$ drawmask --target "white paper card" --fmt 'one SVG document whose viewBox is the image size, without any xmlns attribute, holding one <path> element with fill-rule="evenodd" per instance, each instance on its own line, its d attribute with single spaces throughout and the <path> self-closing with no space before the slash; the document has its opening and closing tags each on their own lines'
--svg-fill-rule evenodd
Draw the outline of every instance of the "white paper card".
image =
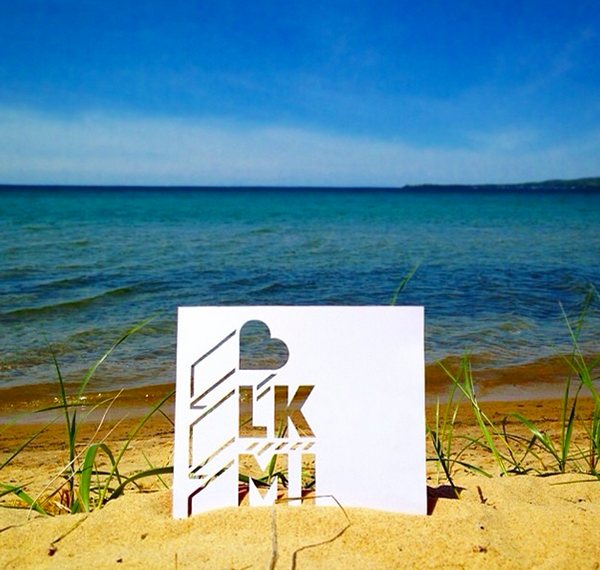
<svg viewBox="0 0 600 570">
<path fill-rule="evenodd" d="M 178 317 L 176 415 L 173 495 L 174 517 L 181 518 L 210 509 L 241 505 L 270 505 L 277 499 L 299 505 L 301 497 L 323 505 L 334 504 L 333 497 L 342 505 L 416 514 L 426 514 L 424 371 L 424 312 L 422 307 L 249 307 L 180 307 Z"/>
</svg>

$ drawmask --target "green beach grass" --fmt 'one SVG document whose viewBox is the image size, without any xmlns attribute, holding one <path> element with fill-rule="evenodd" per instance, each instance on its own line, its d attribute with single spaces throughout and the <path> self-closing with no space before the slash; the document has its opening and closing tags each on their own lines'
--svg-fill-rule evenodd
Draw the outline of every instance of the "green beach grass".
<svg viewBox="0 0 600 570">
<path fill-rule="evenodd" d="M 502 475 L 532 473 L 538 475 L 547 475 L 573 472 L 593 476 L 600 481 L 600 398 L 595 383 L 599 378 L 598 368 L 600 355 L 586 356 L 581 349 L 579 340 L 584 328 L 586 314 L 593 301 L 598 301 L 600 297 L 595 287 L 590 286 L 579 318 L 574 325 L 561 308 L 572 346 L 571 353 L 563 357 L 571 375 L 565 378 L 560 412 L 558 436 L 553 437 L 530 419 L 518 412 L 510 412 L 499 425 L 490 419 L 481 406 L 477 398 L 469 359 L 465 356 L 455 372 L 440 364 L 452 385 L 444 407 L 437 401 L 434 423 L 427 430 L 434 452 L 428 461 L 434 461 L 437 467 L 438 479 L 442 476 L 454 488 L 453 473 L 458 466 L 492 477 L 490 473 L 480 466 L 463 460 L 465 453 L 475 448 L 493 458 L 493 462 Z M 455 435 L 455 424 L 461 403 L 471 412 L 478 430 L 474 435 Z M 579 412 L 581 398 L 591 399 L 593 403 L 592 415 L 587 417 Z M 525 428 L 528 438 L 509 429 L 507 418 L 516 419 Z M 574 438 L 576 430 L 582 437 L 583 443 L 576 444 Z"/>
<path fill-rule="evenodd" d="M 60 396 L 58 405 L 37 410 L 44 413 L 55 412 L 63 417 L 65 428 L 65 440 L 68 451 L 68 461 L 59 470 L 41 493 L 33 497 L 22 484 L 16 485 L 2 482 L 2 471 L 30 444 L 59 418 L 54 418 L 39 429 L 0 464 L 0 497 L 11 494 L 17 496 L 25 507 L 45 515 L 67 513 L 88 512 L 101 507 L 120 496 L 128 485 L 135 485 L 138 480 L 149 477 L 158 477 L 172 473 L 172 466 L 156 467 L 150 464 L 147 469 L 128 475 L 122 474 L 119 468 L 121 462 L 131 443 L 148 420 L 156 413 L 162 413 L 172 423 L 171 419 L 162 412 L 162 406 L 174 395 L 174 389 L 153 405 L 132 429 L 121 446 L 114 451 L 106 442 L 109 436 L 97 437 L 105 417 L 119 395 L 87 405 L 83 395 L 98 368 L 118 346 L 148 323 L 149 319 L 125 332 L 90 368 L 79 384 L 76 393 L 69 394 L 54 352 L 52 354 Z M 99 409 L 104 412 L 93 437 L 82 446 L 78 441 L 78 435 L 82 423 L 90 414 Z M 99 461 L 102 454 L 108 462 L 108 469 Z"/>
</svg>

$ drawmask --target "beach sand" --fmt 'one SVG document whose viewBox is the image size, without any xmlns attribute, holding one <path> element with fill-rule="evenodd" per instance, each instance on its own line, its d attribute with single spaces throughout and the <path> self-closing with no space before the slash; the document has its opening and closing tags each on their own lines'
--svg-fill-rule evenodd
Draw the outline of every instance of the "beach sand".
<svg viewBox="0 0 600 570">
<path fill-rule="evenodd" d="M 24 510 L 0 508 L 0 569 L 56 568 L 231 569 L 303 569 L 477 568 L 600 569 L 600 544 L 596 527 L 600 516 L 600 482 L 579 474 L 547 476 L 521 475 L 500 476 L 498 467 L 485 453 L 474 451 L 464 458 L 495 474 L 490 478 L 458 468 L 454 482 L 462 489 L 458 499 L 446 481 L 437 477 L 434 463 L 428 463 L 429 515 L 413 516 L 353 508 L 278 505 L 274 507 L 245 507 L 216 510 L 184 520 L 171 519 L 171 491 L 156 479 L 144 481 L 142 492 L 132 489 L 102 509 L 88 514 L 47 517 Z M 27 483 L 28 489 L 42 491 L 67 458 L 63 424 L 55 423 L 0 473 L 0 480 L 6 483 Z M 148 467 L 147 459 L 155 466 L 171 464 L 173 427 L 165 417 L 156 416 L 145 426 L 125 456 L 122 470 L 127 473 Z M 485 402 L 485 411 L 498 422 L 510 411 L 519 411 L 550 432 L 556 431 L 560 402 L 554 399 L 504 402 Z M 129 417 L 115 427 L 115 419 L 108 420 L 96 435 L 97 423 L 91 422 L 82 426 L 82 441 L 93 435 L 106 439 L 115 450 L 137 420 Z M 0 429 L 0 462 L 38 427 L 24 422 Z M 475 433 L 472 415 L 466 407 L 462 407 L 456 423 L 457 434 Z M 361 464 L 358 457 L 354 475 L 369 485 L 369 471 L 378 466 Z M 591 402 L 583 402 L 582 414 L 590 413 Z M 513 420 L 510 425 L 512 433 L 523 429 Z M 129 402 L 122 408 L 129 414 L 135 407 Z M 428 406 L 429 422 L 433 421 L 434 407 Z M 12 496 L 2 499 L 5 505 L 16 501 Z"/>
</svg>

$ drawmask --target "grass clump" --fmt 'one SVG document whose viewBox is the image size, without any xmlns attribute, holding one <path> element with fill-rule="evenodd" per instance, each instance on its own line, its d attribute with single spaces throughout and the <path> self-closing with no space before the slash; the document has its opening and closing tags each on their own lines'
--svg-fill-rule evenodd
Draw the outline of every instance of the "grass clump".
<svg viewBox="0 0 600 570">
<path fill-rule="evenodd" d="M 599 298 L 597 290 L 591 286 L 580 315 L 574 326 L 561 307 L 570 338 L 572 348 L 570 354 L 563 357 L 571 374 L 565 379 L 557 432 L 551 435 L 540 426 L 521 413 L 511 412 L 500 423 L 496 423 L 485 413 L 477 399 L 469 358 L 463 358 L 456 373 L 440 364 L 452 384 L 445 407 L 441 410 L 439 400 L 436 407 L 434 425 L 426 428 L 433 447 L 433 456 L 428 460 L 436 463 L 438 476 L 443 475 L 454 489 L 453 475 L 458 466 L 490 476 L 488 472 L 464 459 L 465 454 L 476 449 L 490 456 L 502 475 L 532 473 L 539 475 L 549 475 L 570 472 L 586 474 L 600 479 L 600 395 L 595 383 L 599 378 L 597 369 L 600 362 L 600 356 L 587 357 L 579 344 L 586 314 L 593 300 Z M 471 413 L 476 426 L 476 435 L 457 435 L 455 427 L 460 404 L 464 404 Z M 581 412 L 581 400 L 584 396 L 592 399 L 592 413 L 587 416 Z M 519 424 L 523 429 L 516 431 L 511 427 L 510 420 Z"/>
<path fill-rule="evenodd" d="M 580 317 L 574 327 L 561 306 L 561 308 L 568 330 L 573 350 L 564 359 L 573 376 L 566 379 L 563 394 L 560 418 L 560 432 L 558 438 L 555 440 L 531 421 L 517 413 L 510 414 L 525 426 L 532 435 L 532 446 L 540 452 L 536 457 L 541 458 L 542 454 L 550 458 L 550 464 L 543 464 L 544 470 L 562 473 L 572 470 L 592 475 L 600 479 L 599 463 L 600 459 L 600 396 L 594 382 L 598 379 L 597 367 L 600 361 L 600 356 L 586 357 L 580 345 L 580 338 L 583 328 L 585 316 L 593 299 L 599 297 L 597 290 L 593 286 L 586 297 Z M 593 399 L 593 410 L 590 418 L 584 420 L 578 413 L 578 404 L 582 394 Z M 587 443 L 585 448 L 574 443 L 574 433 L 577 422 L 584 429 Z"/>
<path fill-rule="evenodd" d="M 150 319 L 127 331 L 93 364 L 78 385 L 75 393 L 69 393 L 54 351 L 52 355 L 59 391 L 58 404 L 38 410 L 38 412 L 58 412 L 58 417 L 47 423 L 16 449 L 0 466 L 0 473 L 52 424 L 62 416 L 66 428 L 65 443 L 68 454 L 67 462 L 39 495 L 33 496 L 26 489 L 26 485 L 13 485 L 0 481 L 0 497 L 12 494 L 20 500 L 22 505 L 45 515 L 52 514 L 87 512 L 100 508 L 110 501 L 120 496 L 129 484 L 137 485 L 138 480 L 172 473 L 172 466 L 155 467 L 148 461 L 148 468 L 131 475 L 124 475 L 120 469 L 121 462 L 132 442 L 149 419 L 156 413 L 160 413 L 172 422 L 161 408 L 174 395 L 174 390 L 167 394 L 156 403 L 149 410 L 130 431 L 118 449 L 112 449 L 107 442 L 108 435 L 98 440 L 99 432 L 109 410 L 119 396 L 104 399 L 94 404 L 88 404 L 83 394 L 99 366 L 120 344 L 148 323 Z M 89 442 L 80 445 L 79 436 L 82 422 L 95 410 L 102 410 L 102 419 Z"/>
<path fill-rule="evenodd" d="M 465 356 L 462 361 L 456 374 L 452 374 L 447 368 L 441 365 L 451 381 L 450 389 L 444 408 L 440 406 L 439 397 L 436 404 L 434 426 L 427 426 L 427 433 L 433 446 L 434 456 L 427 459 L 436 463 L 438 480 L 442 474 L 457 494 L 457 489 L 454 483 L 453 476 L 457 466 L 491 477 L 489 473 L 480 467 L 466 461 L 463 457 L 466 452 L 475 447 L 482 444 L 482 439 L 491 440 L 487 424 L 493 425 L 480 409 L 475 396 L 469 361 Z M 455 431 L 456 423 L 460 405 L 466 399 L 471 406 L 483 430 L 482 436 L 478 437 L 467 435 L 457 435 Z"/>
</svg>

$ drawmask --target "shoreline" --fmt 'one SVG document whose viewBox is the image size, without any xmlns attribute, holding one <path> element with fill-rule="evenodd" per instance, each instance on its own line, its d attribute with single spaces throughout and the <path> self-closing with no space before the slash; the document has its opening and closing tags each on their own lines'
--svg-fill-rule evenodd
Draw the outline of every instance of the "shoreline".
<svg viewBox="0 0 600 570">
<path fill-rule="evenodd" d="M 566 378 L 571 374 L 562 356 L 556 356 L 522 364 L 498 368 L 479 362 L 475 357 L 471 361 L 476 392 L 479 402 L 514 402 L 524 400 L 552 400 L 562 397 Z M 16 420 L 20 423 L 41 423 L 47 416 L 37 411 L 59 404 L 59 387 L 57 382 L 31 384 L 0 388 L 0 425 Z M 114 399 L 109 417 L 113 419 L 129 415 L 142 415 L 146 409 L 175 388 L 175 383 L 152 384 L 122 389 L 94 389 L 93 379 L 80 401 L 88 406 Z M 444 402 L 448 394 L 451 383 L 441 364 L 454 373 L 458 370 L 461 358 L 453 357 L 438 363 L 427 364 L 425 368 L 426 406 L 434 405 L 437 401 Z M 73 382 L 65 385 L 68 394 L 75 394 L 79 386 Z M 93 414 L 91 420 L 97 419 L 97 414 Z M 172 401 L 166 408 L 172 407 Z"/>
</svg>

